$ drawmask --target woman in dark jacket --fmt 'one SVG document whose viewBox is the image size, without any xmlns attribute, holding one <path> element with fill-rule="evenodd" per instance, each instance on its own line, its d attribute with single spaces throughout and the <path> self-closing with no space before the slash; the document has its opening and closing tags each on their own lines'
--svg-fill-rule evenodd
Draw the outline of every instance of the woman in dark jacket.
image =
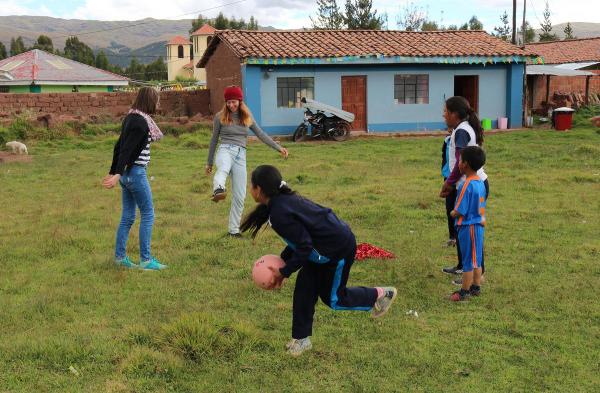
<svg viewBox="0 0 600 393">
<path fill-rule="evenodd" d="M 159 93 L 153 88 L 145 87 L 140 90 L 132 107 L 123 121 L 121 134 L 114 148 L 112 164 L 109 173 L 103 180 L 103 187 L 110 189 L 120 183 L 122 190 L 122 215 L 116 238 L 115 261 L 117 265 L 129 268 L 141 268 L 145 270 L 161 270 L 167 267 L 151 255 L 150 244 L 154 218 L 154 212 L 151 192 L 146 170 L 150 160 L 150 145 L 164 136 L 150 115 L 155 113 L 159 104 Z M 140 251 L 140 261 L 139 265 L 132 262 L 126 254 L 126 245 L 130 229 L 135 220 L 136 206 L 139 207 L 141 219 L 139 231 Z"/>
</svg>

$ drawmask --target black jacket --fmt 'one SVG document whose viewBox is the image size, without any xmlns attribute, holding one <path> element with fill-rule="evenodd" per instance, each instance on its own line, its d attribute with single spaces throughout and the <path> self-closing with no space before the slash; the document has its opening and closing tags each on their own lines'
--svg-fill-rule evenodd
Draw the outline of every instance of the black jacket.
<svg viewBox="0 0 600 393">
<path fill-rule="evenodd" d="M 309 200 L 296 195 L 287 195 L 281 194 L 271 198 L 269 202 L 270 214 L 270 222 L 274 231 L 284 239 L 288 245 L 281 255 L 282 259 L 286 262 L 286 266 L 280 269 L 281 274 L 288 277 L 310 261 L 316 263 L 336 263 L 347 255 L 350 249 L 355 246 L 355 238 L 349 226 L 335 215 L 331 209 L 319 205 Z"/>
<path fill-rule="evenodd" d="M 121 134 L 115 145 L 113 153 L 113 158 L 109 174 L 113 175 L 118 174 L 122 175 L 124 171 L 132 165 L 138 157 L 148 142 L 149 128 L 146 121 L 141 115 L 135 114 L 129 114 L 123 119 Z"/>
</svg>

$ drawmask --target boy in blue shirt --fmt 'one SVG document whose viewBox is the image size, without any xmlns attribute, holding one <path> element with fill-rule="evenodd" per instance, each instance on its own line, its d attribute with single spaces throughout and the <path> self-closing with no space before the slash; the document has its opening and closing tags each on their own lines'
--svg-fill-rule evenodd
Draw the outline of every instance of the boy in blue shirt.
<svg viewBox="0 0 600 393">
<path fill-rule="evenodd" d="M 456 301 L 466 300 L 470 296 L 479 296 L 482 268 L 485 217 L 486 195 L 484 182 L 477 176 L 477 172 L 485 163 L 485 152 L 478 146 L 468 146 L 460 151 L 459 171 L 466 176 L 466 180 L 459 187 L 457 191 L 458 195 L 454 209 L 450 214 L 454 217 L 457 230 L 457 236 L 461 251 L 461 256 L 463 267 L 463 273 L 462 288 L 451 295 L 449 300 Z"/>
</svg>

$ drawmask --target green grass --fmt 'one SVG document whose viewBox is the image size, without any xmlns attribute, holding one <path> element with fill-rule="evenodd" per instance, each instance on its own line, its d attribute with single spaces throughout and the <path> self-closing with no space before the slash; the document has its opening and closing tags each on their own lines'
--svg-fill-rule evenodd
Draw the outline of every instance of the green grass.
<svg viewBox="0 0 600 393">
<path fill-rule="evenodd" d="M 447 236 L 443 200 L 437 197 L 441 182 L 439 171 L 441 138 L 391 138 L 332 143 L 287 144 L 292 155 L 286 162 L 262 144 L 250 144 L 248 170 L 263 162 L 278 165 L 290 185 L 306 196 L 333 209 L 351 225 L 359 241 L 370 242 L 395 252 L 397 259 L 355 262 L 349 284 L 397 286 L 400 296 L 389 314 L 375 322 L 366 313 L 334 312 L 319 303 L 316 313 L 312 352 L 293 360 L 282 349 L 290 334 L 293 279 L 279 292 L 258 291 L 249 277 L 252 261 L 265 253 L 278 253 L 284 245 L 270 229 L 254 240 L 225 239 L 229 203 L 210 203 L 211 181 L 203 173 L 209 132 L 167 138 L 154 145 L 150 170 L 156 214 L 152 250 L 170 269 L 159 273 L 124 271 L 112 265 L 114 237 L 120 214 L 120 191 L 101 189 L 100 183 L 110 164 L 114 136 L 93 136 L 37 142 L 29 146 L 32 164 L 0 164 L 0 391 L 31 392 L 393 392 L 599 391 L 600 387 L 600 267 L 600 132 L 585 127 L 571 132 L 531 131 L 488 136 L 486 143 L 491 190 L 486 233 L 486 262 L 488 271 L 482 297 L 454 305 L 446 297 L 454 288 L 440 269 L 455 262 L 455 250 L 441 247 Z M 129 255 L 137 259 L 137 222 L 129 241 Z M 418 310 L 419 318 L 405 314 L 408 309 Z M 246 207 L 254 206 L 248 195 Z"/>
</svg>

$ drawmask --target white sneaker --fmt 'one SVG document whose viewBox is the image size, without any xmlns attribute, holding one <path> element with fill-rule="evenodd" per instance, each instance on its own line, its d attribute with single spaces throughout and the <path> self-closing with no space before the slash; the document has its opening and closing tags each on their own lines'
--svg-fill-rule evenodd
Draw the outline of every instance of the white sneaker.
<svg viewBox="0 0 600 393">
<path fill-rule="evenodd" d="M 309 337 L 307 337 L 303 339 L 291 339 L 286 345 L 287 352 L 292 356 L 299 356 L 304 352 L 309 350 L 313 347 Z"/>
<path fill-rule="evenodd" d="M 396 297 L 397 293 L 396 288 L 392 287 L 383 287 L 384 295 L 376 301 L 373 307 L 372 312 L 372 318 L 378 318 L 384 315 L 389 309 L 391 305 L 394 301 Z"/>
</svg>

